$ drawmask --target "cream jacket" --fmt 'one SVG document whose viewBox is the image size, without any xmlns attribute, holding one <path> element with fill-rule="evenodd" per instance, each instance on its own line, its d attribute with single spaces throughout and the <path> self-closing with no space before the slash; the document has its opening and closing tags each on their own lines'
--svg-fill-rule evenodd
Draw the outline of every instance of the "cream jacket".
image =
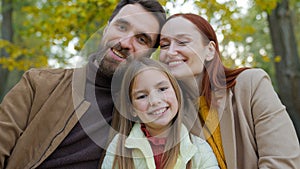
<svg viewBox="0 0 300 169">
<path fill-rule="evenodd" d="M 192 169 L 217 169 L 219 168 L 214 154 L 208 143 L 202 139 L 193 135 L 189 139 L 189 132 L 186 127 L 182 125 L 180 136 L 181 136 L 180 149 L 180 154 L 175 165 L 174 169 L 184 169 L 189 160 L 192 160 Z M 136 123 L 133 128 L 125 142 L 125 147 L 133 150 L 132 154 L 135 167 L 135 169 L 155 169 L 155 163 L 152 151 L 151 146 L 148 141 L 141 129 L 140 123 Z M 107 152 L 102 165 L 102 169 L 111 169 L 114 160 L 116 149 L 118 139 L 119 135 L 116 135 L 113 140 L 110 144 L 108 148 Z"/>
</svg>

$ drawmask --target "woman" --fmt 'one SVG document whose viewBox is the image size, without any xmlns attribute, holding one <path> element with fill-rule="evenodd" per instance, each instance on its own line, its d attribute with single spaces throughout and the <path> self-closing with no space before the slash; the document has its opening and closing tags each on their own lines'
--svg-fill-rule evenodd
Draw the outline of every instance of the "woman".
<svg viewBox="0 0 300 169">
<path fill-rule="evenodd" d="M 118 119 L 114 124 L 118 124 L 119 132 L 109 145 L 101 168 L 108 169 L 114 168 L 123 169 L 139 169 L 143 168 L 154 169 L 181 169 L 185 168 L 190 169 L 219 169 L 216 158 L 211 148 L 207 142 L 200 138 L 190 133 L 189 128 L 184 125 L 181 119 L 182 114 L 189 112 L 191 118 L 195 119 L 197 112 L 191 110 L 195 108 L 182 99 L 180 88 L 176 80 L 164 66 L 158 62 L 147 58 L 141 58 L 123 65 L 114 76 L 113 82 L 114 88 L 117 93 L 115 100 L 116 111 L 115 114 Z"/>
<path fill-rule="evenodd" d="M 216 35 L 211 25 L 199 15 L 191 14 L 175 14 L 168 19 L 162 29 L 160 42 L 161 48 L 160 61 L 166 64 L 177 79 L 181 79 L 196 78 L 198 82 L 199 94 L 199 116 L 200 120 L 203 124 L 203 132 L 206 138 L 216 155 L 220 168 L 224 168 L 233 169 L 238 168 L 243 169 L 266 168 L 300 168 L 300 155 L 299 144 L 295 130 L 286 110 L 282 104 L 272 86 L 269 76 L 262 69 L 251 69 L 245 68 L 233 69 L 229 69 L 224 66 L 221 61 L 218 43 Z"/>
</svg>

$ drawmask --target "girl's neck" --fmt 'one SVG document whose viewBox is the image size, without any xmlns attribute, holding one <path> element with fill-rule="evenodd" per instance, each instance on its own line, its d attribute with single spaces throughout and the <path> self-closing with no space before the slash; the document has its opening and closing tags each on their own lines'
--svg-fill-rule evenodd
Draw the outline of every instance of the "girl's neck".
<svg viewBox="0 0 300 169">
<path fill-rule="evenodd" d="M 146 123 L 145 125 L 147 130 L 150 134 L 152 137 L 163 138 L 167 137 L 169 134 L 171 126 L 170 128 L 171 125 L 169 125 L 157 128 L 152 128 L 152 127 L 147 125 Z"/>
</svg>

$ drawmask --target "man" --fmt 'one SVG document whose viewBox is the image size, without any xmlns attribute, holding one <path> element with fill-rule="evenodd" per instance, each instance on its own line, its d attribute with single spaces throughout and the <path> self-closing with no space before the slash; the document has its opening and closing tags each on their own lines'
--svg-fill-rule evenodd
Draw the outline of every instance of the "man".
<svg viewBox="0 0 300 169">
<path fill-rule="evenodd" d="M 41 70 L 37 69 L 30 70 L 25 73 L 19 83 L 7 94 L 0 106 L 0 168 L 13 169 L 40 168 L 98 168 L 100 158 L 107 140 L 113 109 L 113 104 L 110 85 L 113 74 L 120 62 L 125 61 L 127 57 L 141 57 L 149 54 L 152 50 L 151 48 L 158 46 L 158 34 L 162 26 L 166 19 L 165 13 L 162 7 L 157 1 L 151 0 L 122 0 L 117 6 L 112 15 L 107 26 L 104 30 L 99 52 L 90 57 L 89 63 L 84 68 L 68 69 L 45 69 Z"/>
</svg>

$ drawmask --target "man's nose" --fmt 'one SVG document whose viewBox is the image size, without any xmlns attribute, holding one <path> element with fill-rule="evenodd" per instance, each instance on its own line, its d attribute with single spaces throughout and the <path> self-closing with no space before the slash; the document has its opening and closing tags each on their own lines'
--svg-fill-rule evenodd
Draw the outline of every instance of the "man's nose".
<svg viewBox="0 0 300 169">
<path fill-rule="evenodd" d="M 130 36 L 127 36 L 121 39 L 120 42 L 121 48 L 124 49 L 131 51 L 134 51 L 133 40 L 134 36 L 132 35 L 128 35 Z"/>
</svg>

